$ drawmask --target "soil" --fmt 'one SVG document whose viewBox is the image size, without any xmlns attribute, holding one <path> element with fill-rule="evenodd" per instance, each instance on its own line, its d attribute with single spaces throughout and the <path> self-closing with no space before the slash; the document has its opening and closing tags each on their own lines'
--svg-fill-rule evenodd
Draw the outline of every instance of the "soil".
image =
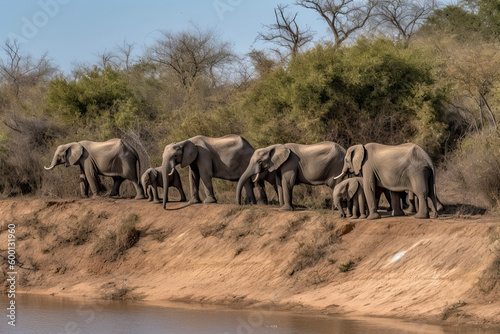
<svg viewBox="0 0 500 334">
<path fill-rule="evenodd" d="M 434 323 L 479 325 L 486 327 L 500 327 L 500 224 L 498 219 L 484 215 L 461 216 L 457 214 L 445 214 L 436 219 L 419 220 L 412 217 L 387 217 L 374 221 L 341 219 L 337 212 L 300 210 L 292 212 L 281 212 L 274 206 L 240 206 L 228 204 L 204 204 L 168 203 L 166 208 L 141 200 L 100 198 L 64 200 L 18 199 L 0 201 L 0 245 L 7 245 L 8 223 L 16 224 L 16 249 L 19 263 L 17 288 L 18 292 L 111 299 L 138 299 L 153 302 L 176 301 L 342 315 L 390 317 Z M 6 246 L 0 246 L 2 257 L 7 257 Z M 7 267 L 0 272 L 5 276 Z"/>
</svg>

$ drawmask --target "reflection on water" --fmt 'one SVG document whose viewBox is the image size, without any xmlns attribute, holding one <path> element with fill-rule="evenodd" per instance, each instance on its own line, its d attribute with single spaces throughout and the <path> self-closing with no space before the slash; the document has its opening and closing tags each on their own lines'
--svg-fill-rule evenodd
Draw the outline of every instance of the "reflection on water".
<svg viewBox="0 0 500 334">
<path fill-rule="evenodd" d="M 377 333 L 390 334 L 420 333 L 425 334 L 481 334 L 495 332 L 478 329 L 449 328 L 384 319 L 350 319 L 338 317 L 314 316 L 299 315 L 287 312 L 274 312 L 267 310 L 233 310 L 203 306 L 175 307 L 154 306 L 139 302 L 127 301 L 107 301 L 77 300 L 46 296 L 16 295 L 17 320 L 14 328 L 7 324 L 6 315 L 0 318 L 0 333 L 21 333 L 25 334 L 38 333 L 50 334 L 73 333 L 111 333 L 128 334 L 145 333 L 220 334 L 232 333 L 239 334 L 281 333 L 314 334 L 333 333 L 346 334 Z M 1 296 L 0 301 L 5 315 L 8 301 L 7 296 Z"/>
</svg>

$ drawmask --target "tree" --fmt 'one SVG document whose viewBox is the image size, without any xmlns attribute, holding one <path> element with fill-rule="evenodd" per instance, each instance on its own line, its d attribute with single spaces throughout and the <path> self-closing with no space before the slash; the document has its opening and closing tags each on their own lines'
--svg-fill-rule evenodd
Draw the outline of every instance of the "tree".
<svg viewBox="0 0 500 334">
<path fill-rule="evenodd" d="M 220 41 L 212 30 L 202 31 L 197 27 L 190 31 L 182 31 L 177 33 L 167 32 L 163 32 L 161 37 L 156 42 L 147 52 L 148 58 L 152 61 L 164 66 L 170 70 L 175 72 L 183 86 L 187 88 L 191 87 L 198 77 L 207 77 L 215 86 L 217 81 L 217 72 L 234 59 L 229 43 Z"/>
<path fill-rule="evenodd" d="M 311 42 L 314 37 L 309 28 L 304 31 L 300 30 L 296 20 L 298 12 L 293 15 L 285 14 L 287 6 L 279 5 L 274 10 L 276 23 L 269 25 L 263 25 L 270 31 L 266 33 L 259 32 L 258 35 L 257 40 L 261 40 L 274 43 L 279 47 L 273 50 L 282 58 L 286 58 L 288 56 L 295 57 L 299 52 L 301 48 Z M 288 54 L 283 57 L 279 49 L 280 48 L 287 49 Z"/>
<path fill-rule="evenodd" d="M 420 33 L 429 35 L 442 34 L 442 33 L 450 35 L 462 40 L 467 39 L 476 39 L 482 32 L 482 24 L 478 15 L 473 12 L 467 10 L 466 8 L 455 5 L 449 5 L 444 8 L 436 10 L 429 16 L 426 19 L 420 30 Z"/>
<path fill-rule="evenodd" d="M 365 25 L 371 16 L 378 0 L 369 0 L 365 1 L 351 0 L 299 0 L 296 4 L 306 8 L 315 10 L 327 23 L 334 36 L 334 45 L 338 48 L 346 40 Z"/>
<path fill-rule="evenodd" d="M 7 40 L 1 48 L 4 51 L 5 59 L 0 58 L 0 77 L 4 83 L 8 84 L 13 89 L 15 96 L 18 96 L 21 86 L 34 85 L 42 81 L 49 80 L 52 75 L 54 75 L 57 69 L 51 62 L 46 52 L 38 59 L 34 59 L 30 54 L 23 54 L 20 46 L 17 40 L 12 41 Z"/>
<path fill-rule="evenodd" d="M 413 35 L 413 34 L 428 16 L 433 13 L 436 6 L 435 0 L 383 0 L 379 2 L 374 13 L 376 24 L 383 29 L 387 29 L 395 32 L 397 39 L 408 41 Z"/>
</svg>

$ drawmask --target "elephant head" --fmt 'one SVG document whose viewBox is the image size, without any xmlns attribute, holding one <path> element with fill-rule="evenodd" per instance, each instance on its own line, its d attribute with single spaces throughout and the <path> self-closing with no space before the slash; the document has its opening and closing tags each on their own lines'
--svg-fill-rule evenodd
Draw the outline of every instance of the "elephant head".
<svg viewBox="0 0 500 334">
<path fill-rule="evenodd" d="M 163 153 L 162 171 L 163 181 L 163 208 L 166 208 L 167 197 L 168 193 L 169 181 L 169 177 L 174 173 L 176 165 L 181 164 L 181 167 L 185 167 L 189 165 L 194 162 L 198 155 L 198 150 L 195 144 L 189 140 L 185 140 L 185 141 L 177 143 L 173 143 L 166 146 Z"/>
<path fill-rule="evenodd" d="M 83 154 L 84 150 L 83 146 L 76 142 L 58 146 L 55 153 L 51 163 L 50 167 L 43 167 L 47 170 L 52 170 L 56 166 L 61 164 L 65 164 L 67 166 L 79 164 L 78 163 L 80 159 Z"/>
<path fill-rule="evenodd" d="M 348 173 L 351 173 L 357 175 L 361 174 L 362 167 L 365 159 L 366 151 L 363 145 L 356 145 L 349 147 L 346 153 L 342 173 L 334 178 L 337 179 L 341 178 Z"/>
<path fill-rule="evenodd" d="M 281 143 L 276 145 L 273 145 L 266 148 L 257 149 L 253 154 L 247 168 L 240 178 L 237 187 L 236 195 L 237 203 L 241 205 L 241 194 L 242 188 L 249 178 L 255 175 L 252 181 L 255 182 L 261 179 L 263 174 L 269 172 L 271 173 L 275 171 L 286 161 L 287 161 L 290 155 L 290 149 Z"/>
<path fill-rule="evenodd" d="M 347 179 L 335 186 L 334 190 L 333 195 L 334 204 L 340 212 L 342 217 L 345 217 L 345 213 L 343 208 L 341 204 L 341 200 L 351 200 L 358 190 L 359 186 L 359 182 L 352 179 Z"/>
</svg>

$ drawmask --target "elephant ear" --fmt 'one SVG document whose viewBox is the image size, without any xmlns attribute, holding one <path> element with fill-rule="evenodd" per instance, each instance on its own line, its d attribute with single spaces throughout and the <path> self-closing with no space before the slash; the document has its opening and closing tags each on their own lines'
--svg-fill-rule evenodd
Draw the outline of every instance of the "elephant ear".
<svg viewBox="0 0 500 334">
<path fill-rule="evenodd" d="M 83 153 L 83 146 L 78 143 L 74 143 L 70 144 L 66 151 L 66 164 L 69 165 L 73 165 L 77 164 Z"/>
<path fill-rule="evenodd" d="M 185 167 L 191 164 L 196 158 L 198 154 L 198 151 L 194 143 L 189 140 L 184 141 L 183 150 L 183 155 L 181 165 L 181 167 Z"/>
<path fill-rule="evenodd" d="M 359 186 L 359 182 L 352 181 L 354 182 L 348 182 L 348 189 L 347 191 L 349 200 L 350 199 L 352 199 L 358 190 Z"/>
<path fill-rule="evenodd" d="M 269 172 L 272 172 L 278 169 L 284 162 L 288 160 L 290 153 L 290 149 L 283 145 L 276 145 L 275 147 L 271 149 L 270 153 L 270 157 Z"/>
<path fill-rule="evenodd" d="M 352 151 L 352 155 L 351 157 L 352 165 L 355 175 L 359 175 L 361 171 L 362 166 L 365 155 L 365 150 L 363 145 L 354 145 Z"/>
</svg>

